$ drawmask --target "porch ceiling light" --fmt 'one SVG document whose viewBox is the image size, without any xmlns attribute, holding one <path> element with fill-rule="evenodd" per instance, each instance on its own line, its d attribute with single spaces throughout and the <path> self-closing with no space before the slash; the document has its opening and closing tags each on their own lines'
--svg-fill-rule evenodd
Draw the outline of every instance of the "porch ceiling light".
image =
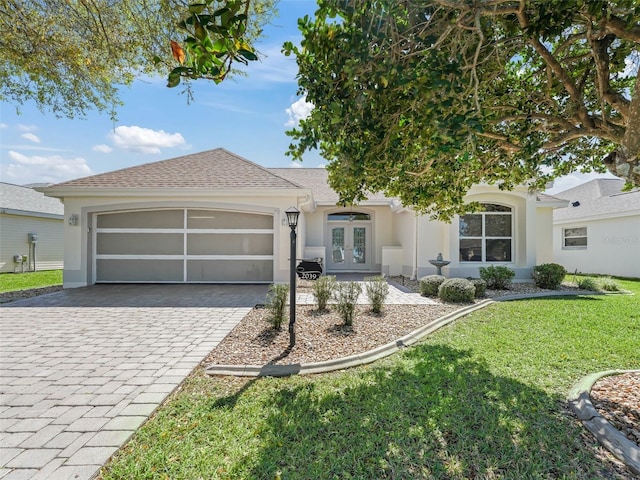
<svg viewBox="0 0 640 480">
<path fill-rule="evenodd" d="M 287 217 L 287 221 L 289 226 L 293 229 L 297 228 L 298 220 L 300 212 L 297 208 L 292 206 L 285 210 L 285 213 Z"/>
</svg>

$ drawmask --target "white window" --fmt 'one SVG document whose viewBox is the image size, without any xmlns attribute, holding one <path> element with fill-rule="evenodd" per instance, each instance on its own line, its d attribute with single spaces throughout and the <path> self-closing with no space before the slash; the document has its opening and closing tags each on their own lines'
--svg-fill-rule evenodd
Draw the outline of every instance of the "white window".
<svg viewBox="0 0 640 480">
<path fill-rule="evenodd" d="M 576 227 L 572 228 L 563 228 L 563 249 L 587 249 L 587 227 Z"/>
<path fill-rule="evenodd" d="M 513 245 L 513 222 L 512 209 L 506 205 L 488 204 L 482 204 L 482 211 L 475 213 L 461 216 L 459 220 L 459 261 L 464 262 L 511 262 Z"/>
</svg>

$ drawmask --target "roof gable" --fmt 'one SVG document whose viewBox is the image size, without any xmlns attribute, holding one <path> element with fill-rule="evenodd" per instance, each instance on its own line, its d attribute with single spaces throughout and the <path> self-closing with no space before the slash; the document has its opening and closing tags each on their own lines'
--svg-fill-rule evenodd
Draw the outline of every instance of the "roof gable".
<svg viewBox="0 0 640 480">
<path fill-rule="evenodd" d="M 53 186 L 53 188 L 82 187 L 96 189 L 104 188 L 159 189 L 167 188 L 220 189 L 299 189 L 300 186 L 246 159 L 221 148 L 141 165 L 64 182 Z"/>
</svg>

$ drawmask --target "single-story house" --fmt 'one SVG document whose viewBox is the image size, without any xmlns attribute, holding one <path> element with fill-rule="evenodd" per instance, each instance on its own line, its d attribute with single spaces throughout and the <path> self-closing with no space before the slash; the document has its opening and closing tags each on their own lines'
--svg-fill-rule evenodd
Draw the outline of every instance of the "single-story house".
<svg viewBox="0 0 640 480">
<path fill-rule="evenodd" d="M 553 253 L 554 261 L 562 265 L 570 272 L 579 272 L 640 278 L 640 188 L 623 193 L 624 179 L 596 179 L 555 195 L 569 202 L 568 206 L 554 211 Z"/>
<path fill-rule="evenodd" d="M 42 193 L 31 188 L 0 182 L 0 272 L 16 272 L 42 270 L 63 269 L 63 262 L 64 207 L 58 199 L 47 197 Z"/>
<path fill-rule="evenodd" d="M 63 199 L 65 209 L 65 256 L 64 287 L 77 287 L 100 282 L 212 282 L 287 282 L 289 277 L 289 233 L 285 210 L 292 205 L 301 211 L 298 229 L 298 258 L 322 258 L 327 272 L 380 272 L 390 275 L 420 276 L 437 272 L 429 262 L 440 254 L 451 262 L 442 272 L 449 276 L 479 276 L 479 266 L 494 264 L 506 265 L 515 270 L 518 281 L 530 281 L 532 268 L 538 263 L 551 261 L 552 210 L 567 203 L 549 196 L 532 194 L 524 187 L 502 192 L 494 186 L 478 185 L 469 192 L 468 199 L 486 205 L 482 212 L 457 218 L 451 223 L 430 220 L 404 207 L 396 200 L 377 194 L 356 206 L 337 206 L 338 196 L 327 185 L 327 172 L 320 168 L 265 168 L 221 148 L 61 183 L 41 190 L 47 195 Z"/>
</svg>

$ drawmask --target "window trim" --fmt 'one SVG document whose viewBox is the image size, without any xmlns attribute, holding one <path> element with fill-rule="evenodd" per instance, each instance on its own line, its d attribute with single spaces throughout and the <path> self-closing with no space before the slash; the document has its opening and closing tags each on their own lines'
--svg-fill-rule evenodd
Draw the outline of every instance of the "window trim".
<svg viewBox="0 0 640 480">
<path fill-rule="evenodd" d="M 481 260 L 477 261 L 459 259 L 459 263 L 467 265 L 490 264 L 510 264 L 514 263 L 515 240 L 515 207 L 511 205 L 503 204 L 496 202 L 485 201 L 487 202 L 480 202 L 481 205 L 498 205 L 504 207 L 509 208 L 509 212 L 479 211 L 469 213 L 469 215 L 481 215 L 482 236 L 464 236 L 460 235 L 460 221 L 464 215 L 460 215 L 458 219 L 458 250 L 460 258 L 460 248 L 461 240 L 467 239 L 472 240 L 480 240 L 481 244 Z M 485 224 L 486 215 L 511 215 L 511 236 L 486 236 L 486 224 Z M 486 244 L 487 240 L 510 240 L 510 260 L 486 260 Z"/>
<path fill-rule="evenodd" d="M 563 227 L 562 230 L 562 250 L 586 250 L 588 247 L 588 228 L 585 224 L 585 226 Z M 566 245 L 566 241 L 569 237 L 570 239 L 585 238 L 585 245 L 576 245 L 574 246 L 570 245 Z M 574 230 L 576 229 L 584 229 L 584 235 L 579 235 L 567 236 L 566 231 L 569 230 Z"/>
</svg>

